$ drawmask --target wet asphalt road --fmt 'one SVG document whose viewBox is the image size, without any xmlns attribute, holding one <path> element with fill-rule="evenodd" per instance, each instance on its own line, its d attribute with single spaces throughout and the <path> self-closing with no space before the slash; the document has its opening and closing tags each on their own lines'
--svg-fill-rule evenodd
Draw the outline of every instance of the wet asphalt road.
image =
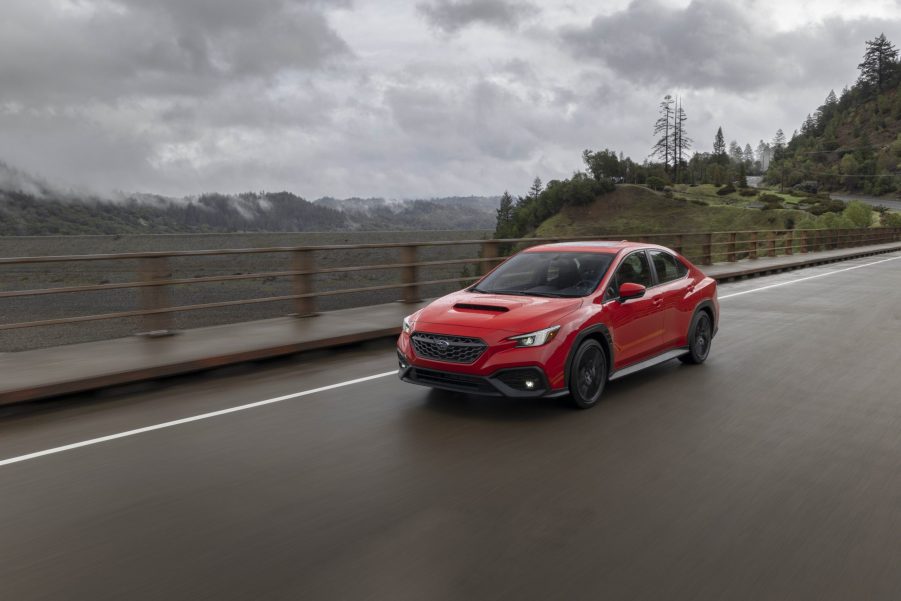
<svg viewBox="0 0 901 601">
<path fill-rule="evenodd" d="M 722 300 L 722 327 L 707 365 L 692 368 L 673 362 L 611 384 L 601 405 L 587 412 L 571 410 L 565 401 L 515 401 L 461 397 L 402 384 L 393 376 L 0 467 L 0 600 L 457 599 L 812 600 L 901 599 L 901 254 L 842 263 L 721 286 L 721 296 L 882 261 L 874 265 Z M 336 354 L 290 359 L 96 395 L 0 411 L 0 459 L 393 370 L 391 344 L 377 344 Z"/>
</svg>

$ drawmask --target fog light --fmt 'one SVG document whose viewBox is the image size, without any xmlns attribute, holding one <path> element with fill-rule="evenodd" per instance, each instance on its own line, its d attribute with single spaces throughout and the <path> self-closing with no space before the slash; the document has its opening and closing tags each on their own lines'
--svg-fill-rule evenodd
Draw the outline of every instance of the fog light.
<svg viewBox="0 0 901 601">
<path fill-rule="evenodd" d="M 533 380 L 526 380 L 524 383 L 526 389 L 532 390 L 536 387 L 536 382 Z"/>
</svg>

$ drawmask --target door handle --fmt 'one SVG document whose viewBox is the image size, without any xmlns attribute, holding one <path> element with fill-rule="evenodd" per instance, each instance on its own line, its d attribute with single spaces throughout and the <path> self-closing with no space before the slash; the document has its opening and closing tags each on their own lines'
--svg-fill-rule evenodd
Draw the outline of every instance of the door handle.
<svg viewBox="0 0 901 601">
<path fill-rule="evenodd" d="M 694 292 L 695 286 L 693 285 L 689 285 L 687 288 L 687 292 L 690 293 Z"/>
<path fill-rule="evenodd" d="M 656 306 L 658 306 L 662 304 L 662 299 L 660 298 L 656 298 L 653 300 L 653 304 Z"/>
</svg>

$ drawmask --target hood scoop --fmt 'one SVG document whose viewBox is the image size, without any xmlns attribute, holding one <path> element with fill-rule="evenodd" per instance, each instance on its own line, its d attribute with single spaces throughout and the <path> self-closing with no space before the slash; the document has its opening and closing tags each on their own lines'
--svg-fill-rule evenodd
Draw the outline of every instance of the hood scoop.
<svg viewBox="0 0 901 601">
<path fill-rule="evenodd" d="M 454 309 L 458 309 L 476 311 L 480 311 L 500 313 L 504 313 L 510 311 L 507 307 L 491 305 L 468 303 L 458 303 L 454 305 Z"/>
</svg>

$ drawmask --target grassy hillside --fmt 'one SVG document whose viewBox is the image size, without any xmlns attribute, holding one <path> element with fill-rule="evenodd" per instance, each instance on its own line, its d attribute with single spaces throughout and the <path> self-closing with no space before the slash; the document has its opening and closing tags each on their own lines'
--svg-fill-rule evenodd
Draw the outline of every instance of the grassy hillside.
<svg viewBox="0 0 901 601">
<path fill-rule="evenodd" d="M 670 198 L 644 187 L 631 185 L 621 185 L 613 192 L 600 196 L 592 203 L 580 206 L 566 206 L 557 214 L 543 222 L 535 231 L 536 236 L 543 237 L 600 235 L 604 234 L 653 233 L 777 229 L 790 227 L 810 214 L 805 211 L 785 209 L 764 210 L 742 206 L 710 205 L 711 200 L 687 196 Z"/>
</svg>

